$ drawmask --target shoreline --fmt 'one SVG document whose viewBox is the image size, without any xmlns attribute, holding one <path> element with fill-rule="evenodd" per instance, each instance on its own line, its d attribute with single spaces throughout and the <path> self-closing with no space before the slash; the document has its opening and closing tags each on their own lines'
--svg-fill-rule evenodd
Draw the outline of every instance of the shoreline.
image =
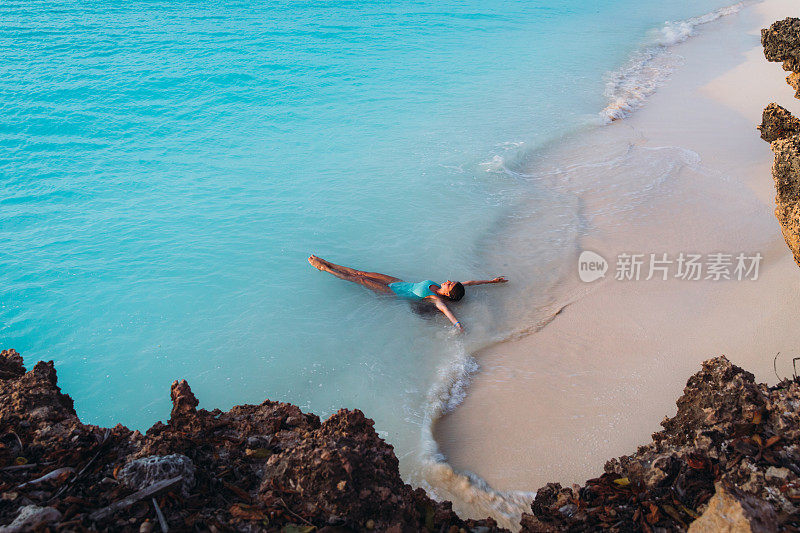
<svg viewBox="0 0 800 533">
<path fill-rule="evenodd" d="M 463 403 L 434 423 L 433 436 L 452 471 L 445 495 L 464 516 L 476 516 L 469 494 L 477 488 L 499 497 L 555 480 L 564 483 L 581 482 L 601 468 L 605 458 L 629 453 L 656 428 L 663 415 L 675 414 L 672 400 L 684 386 L 681 377 L 708 356 L 726 353 L 734 363 L 754 371 L 758 380 L 773 382 L 772 363 L 763 353 L 792 350 L 800 338 L 792 334 L 790 310 L 800 305 L 798 274 L 772 213 L 774 192 L 769 170 L 773 156 L 755 131 L 763 107 L 772 100 L 797 110 L 780 71 L 765 61 L 755 31 L 791 14 L 794 6 L 784 0 L 770 0 L 742 7 L 740 14 L 710 23 L 708 31 L 675 46 L 671 53 L 684 55 L 683 63 L 634 115 L 583 135 L 574 146 L 555 150 L 568 158 L 582 143 L 604 147 L 619 145 L 644 152 L 664 149 L 680 168 L 634 212 L 621 215 L 608 208 L 623 189 L 600 195 L 591 190 L 591 173 L 575 178 L 565 186 L 579 192 L 585 213 L 601 213 L 590 221 L 593 231 L 581 238 L 581 248 L 596 251 L 610 260 L 619 251 L 652 252 L 761 252 L 765 257 L 758 282 L 619 282 L 608 278 L 588 287 L 576 281 L 565 288 L 565 309 L 544 328 L 472 353 L 481 368 L 472 378 Z M 466 482 L 479 484 L 460 502 L 457 494 Z M 723 311 L 732 307 L 747 309 L 733 320 Z M 434 471 L 433 492 L 445 474 Z M 707 207 L 708 197 L 721 199 L 716 206 Z M 735 54 L 731 54 L 731 38 L 735 39 Z"/>
<path fill-rule="evenodd" d="M 168 422 L 158 422 L 143 434 L 119 424 L 110 429 L 82 423 L 77 415 L 72 398 L 60 390 L 55 363 L 40 361 L 28 372 L 16 350 L 1 350 L 0 359 L 0 473 L 0 525 L 5 533 L 46 529 L 151 532 L 156 530 L 251 531 L 479 531 L 486 533 L 509 533 L 492 519 L 462 520 L 448 502 L 434 501 L 421 489 L 414 489 L 401 479 L 395 450 L 376 433 L 373 422 L 359 410 L 340 409 L 325 421 L 288 403 L 266 400 L 258 405 L 235 405 L 229 411 L 198 409 L 199 402 L 185 380 L 173 382 L 170 391 L 172 410 Z M 795 452 L 800 441 L 797 406 L 800 396 L 800 381 L 785 380 L 773 388 L 755 382 L 753 375 L 721 357 L 704 361 L 700 370 L 688 379 L 675 416 L 662 422 L 663 428 L 633 454 L 609 460 L 603 474 L 571 489 L 554 482 L 541 487 L 529 501 L 517 527 L 526 533 L 608 529 L 682 531 L 695 521 L 702 532 L 724 529 L 773 531 L 800 525 L 799 465 Z"/>
</svg>

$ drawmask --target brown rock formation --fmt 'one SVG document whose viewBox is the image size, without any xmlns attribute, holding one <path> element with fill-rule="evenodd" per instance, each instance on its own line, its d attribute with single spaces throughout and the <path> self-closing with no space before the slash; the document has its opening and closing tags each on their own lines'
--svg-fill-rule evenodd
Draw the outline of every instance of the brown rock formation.
<svg viewBox="0 0 800 533">
<path fill-rule="evenodd" d="M 765 109 L 762 116 L 762 124 L 757 127 L 761 132 L 761 138 L 770 143 L 782 139 L 790 137 L 800 132 L 800 119 L 796 118 L 786 109 L 775 103 L 771 103 Z"/>
<path fill-rule="evenodd" d="M 683 395 L 677 402 L 677 416 L 662 421 L 663 431 L 653 434 L 653 442 L 639 448 L 635 454 L 609 461 L 602 476 L 588 481 L 584 487 L 564 488 L 557 484 L 549 484 L 538 491 L 532 506 L 533 515 L 525 515 L 523 523 L 525 531 L 592 531 L 609 528 L 621 531 L 685 531 L 697 518 L 704 517 L 698 528 L 720 523 L 719 510 L 735 511 L 738 526 L 746 524 L 752 531 L 797 530 L 800 526 L 800 382 L 787 380 L 772 388 L 754 382 L 752 374 L 732 365 L 726 358 L 720 357 L 705 362 L 701 371 L 689 379 Z"/>
<path fill-rule="evenodd" d="M 689 533 L 769 533 L 777 531 L 778 527 L 774 511 L 766 502 L 758 500 L 733 488 L 726 488 L 720 482 L 716 486 L 716 492 L 709 502 L 707 510 L 689 526 Z"/>
<path fill-rule="evenodd" d="M 800 19 L 791 17 L 781 21 L 775 22 L 768 28 L 761 31 L 761 39 L 767 61 L 776 62 L 782 62 L 784 70 L 792 73 L 787 78 L 787 82 L 798 91 L 796 97 L 800 99 L 800 90 L 797 86 L 798 73 L 800 72 Z"/>
<path fill-rule="evenodd" d="M 382 531 L 498 531 L 493 520 L 461 521 L 452 511 L 449 503 L 434 502 L 420 489 L 415 490 L 401 480 L 393 448 L 377 436 L 371 421 L 359 411 L 341 410 L 325 422 L 289 404 L 267 401 L 259 405 L 239 405 L 227 412 L 196 409 L 198 403 L 185 380 L 172 384 L 173 409 L 169 424 L 157 423 L 144 435 L 119 425 L 109 430 L 80 423 L 75 413 L 72 400 L 58 389 L 53 363 L 39 363 L 26 374 L 19 354 L 10 349 L 0 354 L 0 526 L 14 524 L 13 532 L 49 523 L 52 531 L 99 530 L 128 531 L 159 531 L 153 495 L 171 531 L 305 531 L 357 531 L 367 529 Z"/>
<path fill-rule="evenodd" d="M 420 489 L 414 490 L 400 479 L 393 449 L 376 435 L 372 422 L 359 411 L 341 410 L 324 422 L 292 405 L 276 402 L 237 406 L 228 411 L 197 409 L 197 401 L 185 380 L 172 385 L 173 412 L 169 424 L 157 423 L 144 435 L 119 425 L 109 430 L 82 424 L 75 414 L 71 399 L 59 391 L 52 363 L 39 363 L 26 374 L 16 351 L 0 352 L 0 431 L 0 525 L 13 525 L 14 531 L 48 527 L 53 531 L 85 530 L 158 531 L 153 495 L 170 528 L 181 531 L 308 531 L 312 525 L 321 531 L 498 531 L 492 520 L 462 521 L 452 511 L 449 503 L 434 502 Z M 708 531 L 728 526 L 731 531 L 800 530 L 800 382 L 786 380 L 774 387 L 754 383 L 753 376 L 721 357 L 704 362 L 702 370 L 689 379 L 675 416 L 662 422 L 663 430 L 653 435 L 653 441 L 633 454 L 607 462 L 604 475 L 568 489 L 552 483 L 538 490 L 529 515 L 523 516 L 523 531 L 536 532 L 613 530 L 632 531 Z"/>
<path fill-rule="evenodd" d="M 764 111 L 762 123 L 759 127 L 763 139 L 771 143 L 771 148 L 775 154 L 775 160 L 772 171 L 776 188 L 776 216 L 781 226 L 784 239 L 792 252 L 796 262 L 800 267 L 800 121 L 785 109 L 772 102 Z M 800 19 L 788 18 L 782 21 L 775 22 L 770 28 L 762 30 L 762 43 L 766 57 L 769 61 L 782 62 L 785 70 L 792 72 L 787 78 L 787 82 L 797 90 L 796 97 L 800 98 Z"/>
<path fill-rule="evenodd" d="M 778 139 L 770 144 L 775 156 L 772 172 L 776 189 L 776 205 L 775 214 L 780 224 L 785 241 L 794 255 L 796 263 L 800 266 L 800 134 L 796 133 Z"/>
<path fill-rule="evenodd" d="M 171 413 L 170 423 L 178 421 L 184 418 L 190 417 L 196 414 L 196 408 L 199 404 L 199 402 L 192 392 L 186 380 L 174 381 L 171 387 L 170 395 L 173 406 Z"/>
<path fill-rule="evenodd" d="M 5 379 L 22 376 L 25 372 L 25 370 L 22 357 L 14 350 L 4 350 L 0 355 L 0 379 Z"/>
</svg>

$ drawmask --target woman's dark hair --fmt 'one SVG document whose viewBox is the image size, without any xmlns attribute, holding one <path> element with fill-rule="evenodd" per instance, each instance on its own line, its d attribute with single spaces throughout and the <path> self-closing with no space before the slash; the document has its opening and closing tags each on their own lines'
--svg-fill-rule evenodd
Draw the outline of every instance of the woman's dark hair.
<svg viewBox="0 0 800 533">
<path fill-rule="evenodd" d="M 449 292 L 448 298 L 453 301 L 458 301 L 462 299 L 465 294 L 465 290 L 463 285 L 459 282 L 455 282 L 454 286 Z"/>
</svg>

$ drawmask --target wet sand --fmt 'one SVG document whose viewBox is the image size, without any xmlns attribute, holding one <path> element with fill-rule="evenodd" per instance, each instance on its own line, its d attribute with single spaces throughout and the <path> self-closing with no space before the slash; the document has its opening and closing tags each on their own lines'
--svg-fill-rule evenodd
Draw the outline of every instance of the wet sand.
<svg viewBox="0 0 800 533">
<path fill-rule="evenodd" d="M 529 332 L 516 339 L 491 346 L 473 355 L 481 367 L 463 403 L 436 423 L 433 433 L 449 464 L 457 471 L 474 472 L 498 490 L 534 490 L 547 482 L 576 483 L 600 475 L 606 460 L 631 452 L 648 441 L 664 416 L 675 414 L 675 403 L 690 375 L 699 369 L 701 361 L 722 354 L 755 374 L 758 381 L 776 382 L 772 359 L 779 351 L 778 370 L 783 376 L 791 373 L 791 358 L 800 354 L 800 333 L 795 324 L 800 302 L 800 273 L 782 239 L 773 211 L 772 153 L 755 128 L 766 105 L 774 100 L 797 113 L 800 109 L 779 65 L 765 62 L 757 32 L 775 20 L 800 13 L 796 1 L 768 0 L 709 24 L 701 34 L 674 48 L 684 62 L 640 111 L 559 149 L 555 158 L 587 160 L 587 151 L 600 153 L 612 147 L 654 165 L 656 151 L 675 167 L 666 183 L 637 183 L 638 175 L 632 175 L 627 187 L 653 187 L 653 194 L 626 212 L 609 208 L 626 195 L 625 188 L 596 182 L 589 164 L 554 176 L 553 186 L 574 190 L 580 197 L 588 227 L 580 248 L 597 252 L 611 263 L 605 278 L 590 284 L 579 282 L 576 269 L 574 282 L 566 284 L 560 297 L 566 307 L 545 326 L 520 325 Z M 762 253 L 758 280 L 704 281 L 681 280 L 615 281 L 616 258 L 621 252 L 649 254 L 709 253 Z M 455 502 L 456 509 L 469 515 L 469 506 Z"/>
</svg>

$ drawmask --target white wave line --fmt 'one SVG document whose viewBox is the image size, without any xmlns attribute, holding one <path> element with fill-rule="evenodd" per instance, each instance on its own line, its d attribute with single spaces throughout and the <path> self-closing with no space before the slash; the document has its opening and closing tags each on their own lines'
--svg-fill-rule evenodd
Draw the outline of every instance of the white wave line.
<svg viewBox="0 0 800 533">
<path fill-rule="evenodd" d="M 610 102 L 600 114 L 606 123 L 624 118 L 642 106 L 647 97 L 651 96 L 669 75 L 677 64 L 667 56 L 670 48 L 685 41 L 694 35 L 696 28 L 726 16 L 738 13 L 744 6 L 746 2 L 740 2 L 703 15 L 680 21 L 668 21 L 657 31 L 655 39 L 650 45 L 635 53 L 624 66 L 610 74 L 605 93 Z"/>
</svg>

